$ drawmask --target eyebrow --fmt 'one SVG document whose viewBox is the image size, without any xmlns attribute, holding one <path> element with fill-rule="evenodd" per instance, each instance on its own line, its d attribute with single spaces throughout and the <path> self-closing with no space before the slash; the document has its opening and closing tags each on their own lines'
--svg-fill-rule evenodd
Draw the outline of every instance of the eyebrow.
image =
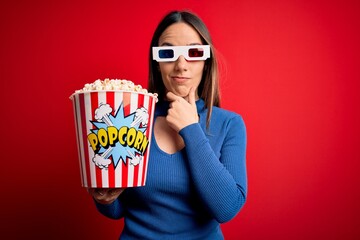
<svg viewBox="0 0 360 240">
<path fill-rule="evenodd" d="M 173 44 L 166 42 L 165 42 L 160 45 L 161 46 L 175 46 Z M 203 45 L 202 43 L 189 43 L 191 44 L 187 44 L 190 46 Z"/>
</svg>

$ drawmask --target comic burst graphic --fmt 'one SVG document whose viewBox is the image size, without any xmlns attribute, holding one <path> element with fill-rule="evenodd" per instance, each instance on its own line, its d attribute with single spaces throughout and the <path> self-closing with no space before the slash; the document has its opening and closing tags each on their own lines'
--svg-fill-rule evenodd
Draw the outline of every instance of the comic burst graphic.
<svg viewBox="0 0 360 240">
<path fill-rule="evenodd" d="M 148 120 L 149 116 L 147 110 L 143 107 L 139 108 L 134 112 L 125 117 L 124 111 L 124 107 L 122 103 L 114 115 L 112 114 L 113 110 L 109 104 L 100 104 L 98 108 L 95 111 L 95 117 L 96 121 L 91 121 L 96 128 L 91 130 L 92 134 L 99 135 L 99 131 L 105 131 L 110 127 L 114 127 L 118 130 L 124 126 L 128 126 L 137 132 L 137 134 L 141 133 L 146 138 L 144 134 L 147 128 Z M 99 148 L 95 151 L 95 155 L 92 159 L 96 166 L 102 169 L 107 169 L 112 161 L 115 168 L 116 168 L 121 159 L 125 166 L 127 159 L 130 159 L 130 164 L 135 166 L 139 164 L 143 159 L 143 153 L 139 152 L 136 148 L 126 145 L 121 144 L 120 141 L 115 141 L 115 145 L 103 146 L 99 144 Z"/>
</svg>

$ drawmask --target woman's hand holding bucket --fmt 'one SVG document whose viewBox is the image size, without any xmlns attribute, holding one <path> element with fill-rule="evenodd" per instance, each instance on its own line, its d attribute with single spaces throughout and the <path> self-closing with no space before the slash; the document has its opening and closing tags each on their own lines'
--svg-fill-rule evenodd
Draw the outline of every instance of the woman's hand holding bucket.
<svg viewBox="0 0 360 240">
<path fill-rule="evenodd" d="M 88 188 L 88 191 L 95 201 L 101 204 L 110 204 L 116 200 L 125 189 L 126 188 Z"/>
</svg>

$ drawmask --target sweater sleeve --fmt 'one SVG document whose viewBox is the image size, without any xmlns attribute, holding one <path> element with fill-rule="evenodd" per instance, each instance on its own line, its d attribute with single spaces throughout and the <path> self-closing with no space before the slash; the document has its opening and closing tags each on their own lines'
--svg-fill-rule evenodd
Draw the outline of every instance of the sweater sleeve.
<svg viewBox="0 0 360 240">
<path fill-rule="evenodd" d="M 123 217 L 124 207 L 123 209 L 122 204 L 120 200 L 121 195 L 120 197 L 110 204 L 101 204 L 97 202 L 94 200 L 97 210 L 103 215 L 109 218 L 114 219 L 119 219 Z"/>
<path fill-rule="evenodd" d="M 199 123 L 192 124 L 182 129 L 179 133 L 183 138 L 185 143 L 185 147 L 188 158 L 190 169 L 195 186 L 200 198 L 208 210 L 217 221 L 221 223 L 231 220 L 240 210 L 245 203 L 247 191 L 246 154 L 246 131 L 244 121 L 238 114 L 230 119 L 222 130 L 222 134 L 225 134 L 223 142 L 218 142 L 221 144 L 220 159 L 216 156 L 206 136 Z"/>
</svg>

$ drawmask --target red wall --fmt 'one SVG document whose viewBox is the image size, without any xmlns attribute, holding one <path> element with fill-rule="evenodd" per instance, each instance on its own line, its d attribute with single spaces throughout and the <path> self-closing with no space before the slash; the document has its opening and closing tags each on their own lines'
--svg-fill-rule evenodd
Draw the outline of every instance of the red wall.
<svg viewBox="0 0 360 240">
<path fill-rule="evenodd" d="M 181 0 L 167 1 L 109 1 L 1 1 L 0 6 L 0 59 L 2 122 L 2 158 L 0 198 L 1 216 L 1 239 L 116 239 L 121 229 L 122 222 L 107 219 L 98 213 L 86 191 L 81 187 L 72 108 L 69 96 L 73 91 L 98 78 L 128 78 L 146 87 L 148 46 L 154 29 L 164 14 L 173 9 L 189 9 L 199 14 L 207 24 L 213 36 L 215 45 L 221 54 L 223 107 L 241 113 L 247 125 L 248 135 L 248 147 L 247 158 L 249 183 L 248 200 L 242 211 L 230 222 L 222 225 L 226 239 L 360 239 L 360 200 L 358 172 L 360 168 L 360 118 L 359 97 L 360 83 L 359 64 L 360 22 L 358 1 L 291 1 L 285 0 L 213 1 Z"/>
</svg>

